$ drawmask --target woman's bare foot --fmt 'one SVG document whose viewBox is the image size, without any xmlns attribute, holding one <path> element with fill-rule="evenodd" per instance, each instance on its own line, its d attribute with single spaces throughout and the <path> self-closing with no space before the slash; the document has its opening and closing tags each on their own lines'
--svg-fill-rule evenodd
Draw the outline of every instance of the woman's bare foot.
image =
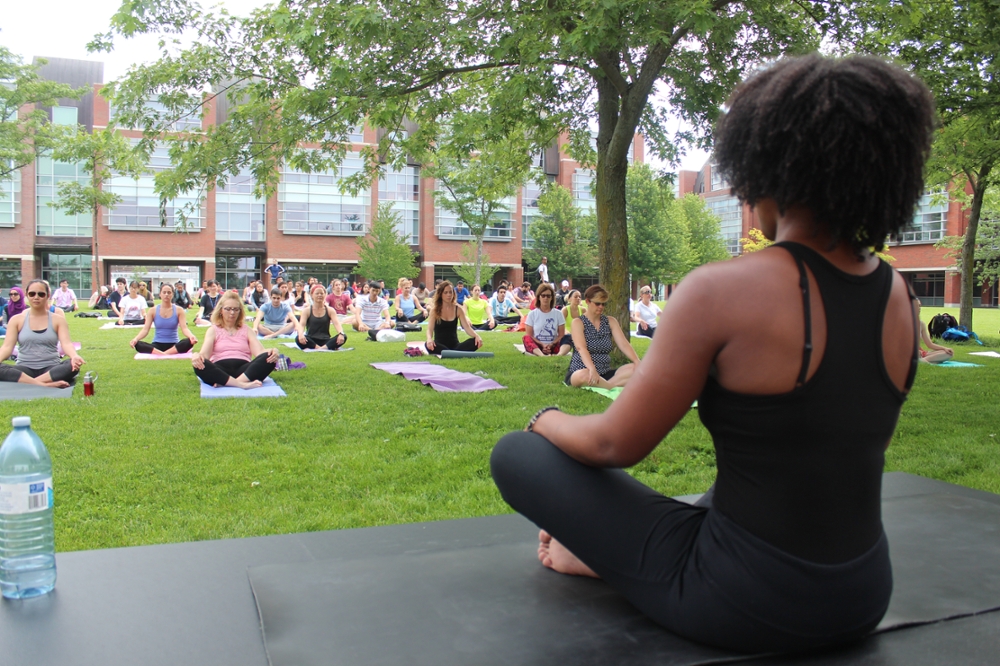
<svg viewBox="0 0 1000 666">
<path fill-rule="evenodd" d="M 599 578 L 599 576 L 564 546 L 545 531 L 541 530 L 539 534 L 539 543 L 538 554 L 540 562 L 546 567 L 563 574 L 585 576 Z"/>
<path fill-rule="evenodd" d="M 258 388 L 262 386 L 262 382 L 258 380 L 256 381 L 241 381 L 237 379 L 233 380 L 236 384 L 237 387 L 245 390 L 250 389 Z"/>
<path fill-rule="evenodd" d="M 65 381 L 51 381 L 49 382 L 44 382 L 43 385 L 47 387 L 56 388 L 65 388 L 69 387 L 69 383 Z"/>
<path fill-rule="evenodd" d="M 154 348 L 152 352 L 153 355 L 167 355 L 167 352 L 162 351 L 158 349 Z"/>
</svg>

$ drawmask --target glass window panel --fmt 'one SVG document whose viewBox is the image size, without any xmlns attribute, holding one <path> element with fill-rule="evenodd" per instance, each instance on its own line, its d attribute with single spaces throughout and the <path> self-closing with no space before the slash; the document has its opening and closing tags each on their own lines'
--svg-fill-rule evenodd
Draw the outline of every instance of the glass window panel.
<svg viewBox="0 0 1000 666">
<path fill-rule="evenodd" d="M 727 249 L 732 256 L 740 255 L 740 246 L 739 242 L 742 232 L 742 206 L 737 197 L 725 196 L 708 198 L 705 201 L 706 205 L 720 220 L 720 231 L 726 243 Z"/>
<path fill-rule="evenodd" d="M 216 279 L 223 290 L 232 289 L 237 289 L 241 292 L 247 285 L 249 281 L 260 279 L 261 275 L 261 257 L 250 256 L 218 255 L 216 259 Z"/>
<path fill-rule="evenodd" d="M 253 174 L 243 169 L 239 175 L 232 177 L 225 183 L 217 187 L 215 200 L 216 210 L 216 240 L 265 241 L 265 201 L 253 195 Z"/>
<path fill-rule="evenodd" d="M 42 277 L 52 285 L 57 287 L 61 280 L 66 279 L 69 283 L 69 287 L 76 291 L 78 299 L 82 300 L 90 298 L 92 280 L 91 275 L 91 266 L 92 258 L 90 254 L 67 253 L 49 253 L 42 254 Z"/>
<path fill-rule="evenodd" d="M 401 214 L 400 226 L 396 230 L 412 245 L 419 244 L 419 191 L 420 175 L 418 167 L 406 166 L 399 171 L 389 168 L 379 181 L 378 190 L 380 201 L 393 201 L 393 210 Z"/>
<path fill-rule="evenodd" d="M 55 161 L 45 156 L 40 156 L 36 161 L 36 236 L 59 236 L 88 237 L 92 236 L 92 217 L 86 214 L 71 215 L 50 205 L 56 200 L 61 183 L 76 182 L 87 185 L 89 178 L 81 163 L 75 164 Z"/>
<path fill-rule="evenodd" d="M 204 201 L 199 192 L 188 192 L 170 200 L 161 200 L 155 191 L 154 173 L 170 168 L 168 148 L 164 145 L 157 145 L 150 157 L 146 173 L 136 180 L 116 174 L 106 182 L 105 189 L 120 196 L 122 201 L 106 213 L 106 223 L 113 229 L 186 231 L 198 232 L 204 227 Z"/>
<path fill-rule="evenodd" d="M 287 165 L 283 167 L 278 189 L 278 214 L 280 229 L 288 234 L 361 236 L 365 234 L 368 226 L 370 202 L 370 190 L 366 188 L 355 195 L 342 190 L 338 181 L 363 171 L 363 161 L 359 153 L 349 153 L 338 169 L 312 174 L 298 171 Z"/>
<path fill-rule="evenodd" d="M 12 227 L 20 222 L 21 190 L 21 174 L 19 169 L 11 170 L 11 178 L 0 180 L 0 227 Z"/>
<path fill-rule="evenodd" d="M 20 260 L 0 260 L 0 289 L 2 289 L 6 299 L 10 287 L 17 286 L 23 286 Z"/>
<path fill-rule="evenodd" d="M 940 195 L 943 193 L 929 191 L 924 194 L 919 201 L 914 216 L 913 222 L 900 233 L 897 239 L 904 243 L 922 243 L 937 242 L 944 237 L 946 230 L 948 203 L 948 198 Z"/>
<path fill-rule="evenodd" d="M 435 202 L 435 233 L 440 239 L 455 240 L 470 240 L 474 238 L 468 226 L 460 220 L 457 214 L 442 207 Z M 516 196 L 511 196 L 500 201 L 507 209 L 493 212 L 493 221 L 484 234 L 484 241 L 508 241 L 513 237 L 512 212 L 516 204 Z M 438 183 L 438 192 L 445 196 L 450 198 L 449 194 Z"/>
<path fill-rule="evenodd" d="M 75 107 L 68 107 L 56 106 L 52 108 L 52 123 L 55 125 L 63 125 L 72 126 L 78 124 L 78 109 Z"/>
<path fill-rule="evenodd" d="M 593 170 L 589 169 L 578 169 L 574 171 L 572 178 L 572 192 L 575 205 L 579 208 L 589 212 L 596 209 L 596 199 L 594 191 L 594 185 L 595 175 Z"/>
</svg>

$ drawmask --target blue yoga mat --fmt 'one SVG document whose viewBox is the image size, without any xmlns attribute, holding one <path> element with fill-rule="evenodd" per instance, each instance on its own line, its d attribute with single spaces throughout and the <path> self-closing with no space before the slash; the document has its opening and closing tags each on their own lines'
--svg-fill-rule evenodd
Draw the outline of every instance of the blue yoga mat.
<svg viewBox="0 0 1000 666">
<path fill-rule="evenodd" d="M 232 387 L 213 387 L 199 381 L 200 387 L 200 394 L 202 398 L 229 398 L 227 397 L 242 398 L 286 397 L 286 394 L 283 389 L 274 382 L 274 380 L 269 377 L 264 380 L 262 387 L 252 389 L 243 389 Z"/>
</svg>

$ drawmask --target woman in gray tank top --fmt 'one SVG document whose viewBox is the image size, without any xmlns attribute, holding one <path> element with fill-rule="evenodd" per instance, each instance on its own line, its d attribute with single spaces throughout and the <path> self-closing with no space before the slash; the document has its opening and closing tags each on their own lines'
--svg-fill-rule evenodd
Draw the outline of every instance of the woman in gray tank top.
<svg viewBox="0 0 1000 666">
<path fill-rule="evenodd" d="M 85 361 L 76 352 L 70 337 L 65 317 L 49 312 L 47 305 L 51 291 L 47 282 L 43 280 L 32 280 L 26 290 L 29 309 L 10 320 L 7 335 L 0 350 L 0 381 L 21 383 L 55 387 L 67 387 Z M 17 365 L 11 365 L 1 362 L 11 357 L 15 344 L 19 347 Z M 61 361 L 58 351 L 59 343 L 70 358 Z"/>
</svg>

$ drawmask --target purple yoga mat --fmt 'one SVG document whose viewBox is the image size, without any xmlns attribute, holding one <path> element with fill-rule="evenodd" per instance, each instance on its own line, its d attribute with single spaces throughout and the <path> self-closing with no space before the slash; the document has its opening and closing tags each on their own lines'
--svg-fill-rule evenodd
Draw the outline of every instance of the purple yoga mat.
<svg viewBox="0 0 1000 666">
<path fill-rule="evenodd" d="M 489 390 L 507 388 L 494 381 L 469 373 L 454 370 L 427 362 L 393 362 L 389 363 L 371 363 L 372 367 L 382 370 L 391 374 L 401 374 L 406 379 L 419 381 L 441 392 L 481 392 Z"/>
</svg>

